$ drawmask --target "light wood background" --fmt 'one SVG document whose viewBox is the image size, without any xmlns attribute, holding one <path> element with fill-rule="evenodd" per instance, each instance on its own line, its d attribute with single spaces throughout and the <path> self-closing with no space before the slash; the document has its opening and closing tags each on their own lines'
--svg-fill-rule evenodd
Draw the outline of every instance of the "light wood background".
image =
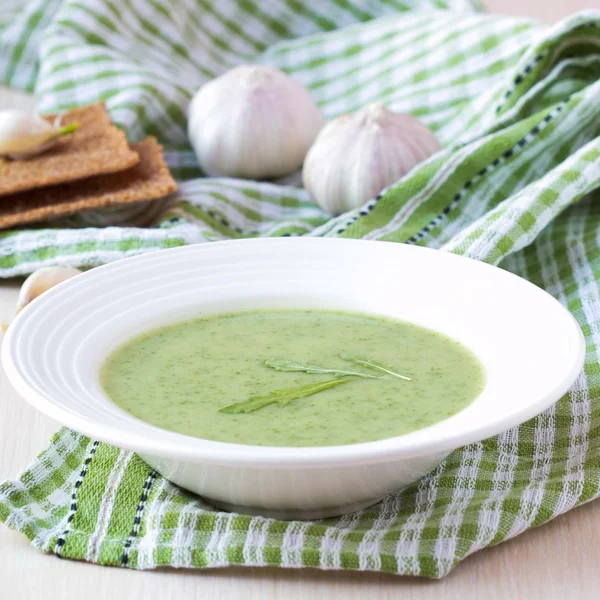
<svg viewBox="0 0 600 600">
<path fill-rule="evenodd" d="M 231 600 L 311 599 L 316 600 L 460 599 L 513 600 L 582 600 L 600 597 L 600 502 L 594 502 L 573 511 L 536 530 L 532 530 L 508 542 L 469 557 L 443 580 L 433 582 L 416 579 L 364 573 L 323 572 L 315 570 L 296 570 L 244 568 L 186 572 L 170 570 L 155 572 L 137 572 L 61 560 L 34 550 L 24 537 L 0 525 L 0 598 L 24 600 L 33 599 L 84 598 L 88 600 L 111 600 L 115 598 Z M 37 413 L 15 394 L 0 368 L 0 480 L 17 475 L 47 443 L 57 424 Z M 553 21 L 577 10 L 600 7 L 600 0 L 488 0 L 487 6 L 495 12 L 536 17 L 546 21 Z M 18 282 L 0 284 L 0 321 L 10 321 L 16 301 Z M 32 101 L 28 96 L 0 89 L 0 108 L 29 106 Z"/>
</svg>

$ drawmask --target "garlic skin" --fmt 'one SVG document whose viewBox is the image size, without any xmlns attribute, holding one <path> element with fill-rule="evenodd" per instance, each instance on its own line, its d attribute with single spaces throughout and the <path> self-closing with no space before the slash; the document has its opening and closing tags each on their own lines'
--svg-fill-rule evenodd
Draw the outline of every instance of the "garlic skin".
<svg viewBox="0 0 600 600">
<path fill-rule="evenodd" d="M 188 112 L 188 136 L 204 172 L 210 176 L 222 176 L 252 179 L 268 179 L 288 175 L 301 166 L 307 151 L 324 123 L 324 117 L 306 89 L 298 82 L 275 68 L 257 65 L 244 65 L 235 68 L 202 86 L 193 97 Z"/>
<path fill-rule="evenodd" d="M 321 131 L 306 157 L 303 170 L 303 184 L 315 201 L 330 214 L 336 215 L 361 206 L 373 198 L 386 187 L 392 184 L 409 172 L 412 168 L 438 151 L 441 147 L 433 133 L 417 119 L 409 115 L 392 112 L 379 102 L 375 102 L 358 112 L 342 116 L 328 123 Z"/>
<path fill-rule="evenodd" d="M 46 291 L 58 284 L 68 279 L 81 273 L 79 269 L 67 266 L 53 266 L 51 267 L 44 267 L 39 269 L 33 273 L 25 280 L 20 289 L 16 310 L 17 314 L 28 304 Z"/>
<path fill-rule="evenodd" d="M 74 123 L 61 128 L 55 127 L 38 115 L 18 110 L 5 110 L 0 112 L 0 156 L 8 156 L 15 159 L 22 159 L 38 155 L 57 143 L 60 136 L 73 132 L 78 128 L 78 124 Z"/>
</svg>

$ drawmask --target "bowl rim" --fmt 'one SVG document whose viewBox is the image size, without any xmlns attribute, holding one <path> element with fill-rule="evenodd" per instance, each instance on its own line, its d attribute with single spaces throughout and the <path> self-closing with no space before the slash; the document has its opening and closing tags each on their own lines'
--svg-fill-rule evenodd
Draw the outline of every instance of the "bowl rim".
<svg viewBox="0 0 600 600">
<path fill-rule="evenodd" d="M 208 244 L 196 244 L 144 253 L 102 265 L 57 285 L 35 300 L 15 317 L 4 337 L 0 354 L 7 377 L 18 393 L 36 409 L 65 426 L 91 438 L 145 455 L 198 463 L 240 465 L 274 468 L 296 466 L 317 468 L 330 466 L 381 462 L 389 458 L 406 459 L 447 453 L 459 447 L 491 437 L 518 425 L 541 413 L 566 393 L 582 370 L 585 357 L 585 338 L 575 318 L 558 300 L 534 284 L 510 272 L 471 258 L 434 249 L 394 242 L 352 239 L 305 237 L 287 238 L 261 238 L 219 241 Z M 120 430 L 110 425 L 67 410 L 34 389 L 22 374 L 12 353 L 13 348 L 18 341 L 21 324 L 28 320 L 57 294 L 73 285 L 76 279 L 78 285 L 88 277 L 118 268 L 134 268 L 137 263 L 160 256 L 197 252 L 208 246 L 238 246 L 251 245 L 308 244 L 378 245 L 401 246 L 413 252 L 437 253 L 446 260 L 469 261 L 478 265 L 479 269 L 499 270 L 507 277 L 514 278 L 554 302 L 566 319 L 570 319 L 577 341 L 577 354 L 571 368 L 554 390 L 526 404 L 520 409 L 491 422 L 481 424 L 468 431 L 437 438 L 412 440 L 415 435 L 433 429 L 436 424 L 403 435 L 350 445 L 299 447 L 260 446 L 208 440 L 185 435 L 157 427 L 133 417 L 138 423 L 142 423 L 147 434 L 130 433 L 125 440 Z M 168 434 L 169 440 L 162 439 L 156 434 Z M 439 423 L 460 415 L 461 411 Z"/>
</svg>

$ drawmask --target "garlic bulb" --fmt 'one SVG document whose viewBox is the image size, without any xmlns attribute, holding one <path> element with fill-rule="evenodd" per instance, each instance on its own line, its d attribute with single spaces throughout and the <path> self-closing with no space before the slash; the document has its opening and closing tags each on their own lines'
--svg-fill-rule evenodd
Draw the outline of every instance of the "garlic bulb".
<svg viewBox="0 0 600 600">
<path fill-rule="evenodd" d="M 246 65 L 237 67 L 201 87 L 194 96 L 189 107 L 188 122 L 188 136 L 204 172 L 212 176 L 225 176 L 254 179 L 274 178 L 287 175 L 300 167 L 309 148 L 324 123 L 323 116 L 305 88 L 289 76 L 271 67 Z"/>
<path fill-rule="evenodd" d="M 16 312 L 19 312 L 28 304 L 43 293 L 56 285 L 72 277 L 81 273 L 79 269 L 67 266 L 55 266 L 51 267 L 43 267 L 31 274 L 23 283 L 18 298 Z"/>
<path fill-rule="evenodd" d="M 39 154 L 55 144 L 60 136 L 74 132 L 78 127 L 77 122 L 63 127 L 55 127 L 38 115 L 18 110 L 0 111 L 0 156 L 7 156 L 17 159 L 25 158 Z"/>
<path fill-rule="evenodd" d="M 315 201 L 330 214 L 336 215 L 361 206 L 410 171 L 413 167 L 439 150 L 440 146 L 433 133 L 417 119 L 409 115 L 395 113 L 389 110 L 380 101 L 367 106 L 364 110 L 338 118 L 328 123 L 321 131 L 306 157 L 303 172 L 303 183 Z"/>
</svg>

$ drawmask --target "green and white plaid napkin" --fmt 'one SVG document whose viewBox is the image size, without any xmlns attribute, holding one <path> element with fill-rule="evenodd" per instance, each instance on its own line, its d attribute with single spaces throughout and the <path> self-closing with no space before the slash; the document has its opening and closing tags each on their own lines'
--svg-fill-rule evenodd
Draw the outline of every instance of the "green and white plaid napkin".
<svg viewBox="0 0 600 600">
<path fill-rule="evenodd" d="M 340 518 L 311 522 L 286 522 L 219 512 L 155 474 L 136 456 L 63 429 L 19 480 L 0 485 L 0 520 L 25 534 L 36 547 L 63 557 L 134 568 L 260 565 L 367 570 L 441 578 L 468 554 L 507 539 L 600 495 L 600 194 L 600 12 L 581 13 L 551 27 L 526 20 L 477 14 L 470 0 L 172 0 L 168 5 L 156 0 L 37 0 L 0 23 L 0 73 L 5 83 L 36 91 L 41 111 L 55 111 L 104 99 L 112 116 L 134 140 L 153 133 L 166 145 L 169 163 L 181 183 L 176 202 L 152 228 L 98 227 L 102 223 L 134 224 L 147 208 L 82 215 L 42 229 L 0 234 L 0 276 L 23 274 L 50 263 L 92 266 L 155 249 L 236 237 L 302 235 L 376 239 L 431 246 L 497 264 L 543 287 L 569 308 L 580 324 L 588 341 L 585 369 L 569 393 L 540 416 L 499 436 L 459 449 L 420 482 L 389 497 L 375 507 Z M 298 186 L 200 177 L 186 140 L 185 108 L 193 91 L 205 81 L 243 61 L 276 65 L 304 83 L 329 119 L 377 99 L 418 116 L 436 131 L 445 149 L 359 209 L 330 220 Z"/>
</svg>

